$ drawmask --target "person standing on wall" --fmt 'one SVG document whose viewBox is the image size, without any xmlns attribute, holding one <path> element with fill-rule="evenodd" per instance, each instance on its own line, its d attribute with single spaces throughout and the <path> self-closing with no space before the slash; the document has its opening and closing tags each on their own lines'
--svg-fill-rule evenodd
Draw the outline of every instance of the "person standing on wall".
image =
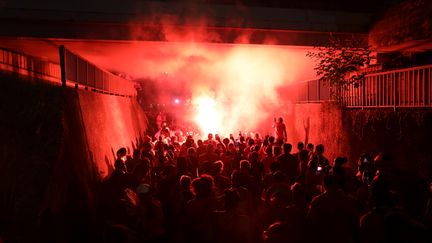
<svg viewBox="0 0 432 243">
<path fill-rule="evenodd" d="M 166 126 L 167 121 L 166 114 L 164 111 L 159 111 L 158 115 L 157 116 L 156 121 L 158 128 L 158 130 L 160 130 L 165 126 Z"/>
<path fill-rule="evenodd" d="M 273 126 L 275 133 L 276 140 L 282 140 L 284 143 L 287 142 L 287 136 L 286 127 L 284 123 L 283 122 L 283 118 L 281 117 L 277 118 L 279 119 L 274 118 L 274 122 Z"/>
</svg>

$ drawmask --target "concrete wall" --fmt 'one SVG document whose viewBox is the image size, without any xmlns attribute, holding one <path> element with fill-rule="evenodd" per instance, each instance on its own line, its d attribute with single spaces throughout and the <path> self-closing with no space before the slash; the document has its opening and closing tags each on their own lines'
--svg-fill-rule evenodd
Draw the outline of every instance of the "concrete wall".
<svg viewBox="0 0 432 243">
<path fill-rule="evenodd" d="M 432 111 L 429 109 L 403 109 L 396 111 L 389 109 L 371 110 L 345 110 L 343 113 L 343 125 L 347 132 L 347 136 L 350 152 L 350 158 L 357 159 L 364 152 L 376 153 L 381 152 L 386 152 L 391 155 L 395 166 L 405 173 L 411 173 L 421 177 L 430 179 L 432 176 L 432 153 L 430 153 L 430 149 L 432 129 Z"/>
<path fill-rule="evenodd" d="M 96 93 L 89 91 L 57 88 L 62 95 L 62 100 L 59 108 L 63 110 L 62 121 L 62 130 L 61 147 L 58 158 L 53 163 L 51 172 L 43 203 L 40 207 L 40 223 L 38 232 L 39 242 L 100 242 L 99 234 L 93 230 L 98 227 L 98 217 L 95 209 L 99 182 L 113 170 L 114 153 L 121 146 L 128 147 L 131 151 L 145 130 L 146 126 L 146 120 L 144 115 L 134 98 L 127 98 Z"/>
<path fill-rule="evenodd" d="M 295 145 L 299 141 L 306 141 L 316 144 L 323 143 L 326 150 L 325 154 L 331 161 L 337 156 L 348 156 L 351 166 L 355 169 L 358 158 L 365 152 L 376 154 L 380 152 L 387 152 L 392 156 L 395 167 L 406 173 L 411 173 L 423 178 L 430 178 L 432 174 L 432 153 L 430 153 L 430 137 L 432 133 L 432 110 L 409 109 L 396 111 L 389 109 L 355 110 L 343 109 L 331 104 L 324 103 L 322 104 L 295 104 L 287 106 L 284 111 L 286 122 L 289 142 Z"/>
<path fill-rule="evenodd" d="M 146 128 L 146 119 L 135 99 L 106 95 L 88 91 L 65 88 L 43 83 L 26 80 L 16 76 L 4 75 L 0 73 L 0 105 L 0 235 L 5 242 L 100 242 L 91 229 L 96 225 L 93 207 L 98 182 L 109 173 L 114 161 L 113 153 L 121 146 L 128 147 L 131 151 Z"/>
<path fill-rule="evenodd" d="M 78 94 L 83 122 L 90 152 L 98 172 L 101 177 L 107 176 L 112 170 L 115 157 L 115 152 L 121 147 L 126 147 L 132 153 L 137 144 L 142 137 L 146 130 L 147 122 L 146 116 L 135 99 L 101 94 L 97 93 L 80 90 Z"/>
<path fill-rule="evenodd" d="M 308 142 L 316 145 L 321 143 L 325 145 L 326 155 L 329 159 L 333 159 L 338 156 L 346 154 L 347 146 L 346 140 L 347 138 L 346 133 L 343 128 L 342 119 L 342 110 L 336 106 L 331 104 L 324 103 L 322 104 L 293 104 L 286 107 L 285 113 L 288 137 L 289 142 L 295 147 L 298 141 Z"/>
</svg>

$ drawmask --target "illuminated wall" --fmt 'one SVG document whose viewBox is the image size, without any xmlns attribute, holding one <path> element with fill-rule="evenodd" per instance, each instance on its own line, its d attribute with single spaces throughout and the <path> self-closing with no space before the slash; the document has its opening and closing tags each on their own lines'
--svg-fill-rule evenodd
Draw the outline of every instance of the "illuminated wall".
<svg viewBox="0 0 432 243">
<path fill-rule="evenodd" d="M 347 131 L 344 129 L 342 121 L 342 110 L 335 105 L 323 103 L 321 104 L 300 104 L 288 105 L 284 110 L 283 116 L 284 115 L 286 122 L 288 137 L 288 142 L 292 143 L 294 148 L 299 141 L 313 143 L 314 145 L 321 144 L 325 145 L 325 154 L 329 159 L 333 159 L 338 156 L 347 156 L 349 153 L 349 146 L 347 143 Z"/>
<path fill-rule="evenodd" d="M 147 124 L 146 116 L 145 115 L 134 98 L 128 98 L 116 96 L 106 95 L 85 91 L 79 91 L 78 94 L 82 117 L 88 144 L 91 153 L 99 174 L 103 177 L 107 176 L 112 170 L 115 158 L 115 152 L 121 147 L 126 147 L 132 155 L 133 150 L 137 145 L 145 132 Z"/>
</svg>

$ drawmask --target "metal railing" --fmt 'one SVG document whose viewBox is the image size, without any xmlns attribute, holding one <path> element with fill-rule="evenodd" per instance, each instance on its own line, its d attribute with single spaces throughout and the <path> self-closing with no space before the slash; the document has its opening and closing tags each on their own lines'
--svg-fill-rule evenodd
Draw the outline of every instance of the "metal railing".
<svg viewBox="0 0 432 243">
<path fill-rule="evenodd" d="M 378 72 L 366 75 L 365 79 L 357 88 L 353 85 L 348 86 L 346 90 L 339 90 L 337 94 L 342 105 L 348 108 L 389 108 L 432 107 L 432 65 L 422 66 L 402 69 Z M 324 82 L 317 80 L 312 80 L 300 83 L 295 86 L 298 90 L 297 103 L 311 103 L 327 101 L 331 100 L 331 93 L 329 87 L 324 84 Z"/>
<path fill-rule="evenodd" d="M 33 80 L 38 80 L 51 82 L 68 86 L 90 88 L 95 91 L 108 94 L 131 97 L 136 95 L 136 90 L 133 82 L 122 78 L 98 67 L 76 54 L 68 50 L 61 45 L 59 49 L 60 55 L 60 65 L 43 59 L 4 48 L 0 48 L 0 71 L 12 73 Z"/>
<path fill-rule="evenodd" d="M 311 80 L 303 82 L 296 84 L 295 88 L 298 90 L 297 101 L 299 103 L 317 103 L 330 100 L 330 92 L 329 87 L 325 85 L 323 81 L 317 80 Z"/>
<path fill-rule="evenodd" d="M 347 90 L 341 91 L 342 104 L 349 108 L 387 107 L 395 109 L 399 107 L 432 107 L 432 98 L 431 94 L 432 84 L 432 65 L 423 66 L 396 70 L 375 73 L 367 75 L 365 80 L 359 87 L 349 86 Z"/>
<path fill-rule="evenodd" d="M 59 49 L 63 86 L 70 82 L 75 84 L 75 88 L 79 86 L 103 93 L 122 96 L 136 96 L 136 91 L 134 82 L 124 79 L 98 67 L 85 59 L 67 49 L 61 45 Z"/>
<path fill-rule="evenodd" d="M 60 65 L 42 59 L 10 50 L 2 48 L 0 48 L 0 70 L 6 72 L 10 72 L 30 79 L 34 79 L 48 81 L 57 83 L 61 83 L 61 70 Z"/>
</svg>

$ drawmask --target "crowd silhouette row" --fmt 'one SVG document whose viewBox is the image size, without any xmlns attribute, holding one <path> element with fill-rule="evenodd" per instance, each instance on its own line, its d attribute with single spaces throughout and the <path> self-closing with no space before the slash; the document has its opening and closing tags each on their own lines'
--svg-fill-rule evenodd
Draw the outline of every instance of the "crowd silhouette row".
<svg viewBox="0 0 432 243">
<path fill-rule="evenodd" d="M 206 140 L 195 140 L 190 136 L 181 139 L 161 136 L 153 141 L 149 136 L 130 157 L 125 148 L 118 149 L 114 172 L 103 182 L 99 197 L 99 210 L 105 226 L 105 242 L 312 242 L 430 242 L 430 227 L 432 222 L 431 203 L 419 202 L 422 207 L 411 210 L 404 190 L 412 190 L 400 186 L 399 173 L 393 166 L 391 157 L 383 152 L 377 155 L 363 154 L 357 163 L 350 163 L 346 157 L 338 157 L 331 162 L 326 158 L 324 146 L 299 142 L 296 147 L 272 136 L 260 137 L 232 136 L 223 138 L 209 134 Z M 415 190 L 428 189 L 426 184 L 417 185 Z"/>
</svg>

